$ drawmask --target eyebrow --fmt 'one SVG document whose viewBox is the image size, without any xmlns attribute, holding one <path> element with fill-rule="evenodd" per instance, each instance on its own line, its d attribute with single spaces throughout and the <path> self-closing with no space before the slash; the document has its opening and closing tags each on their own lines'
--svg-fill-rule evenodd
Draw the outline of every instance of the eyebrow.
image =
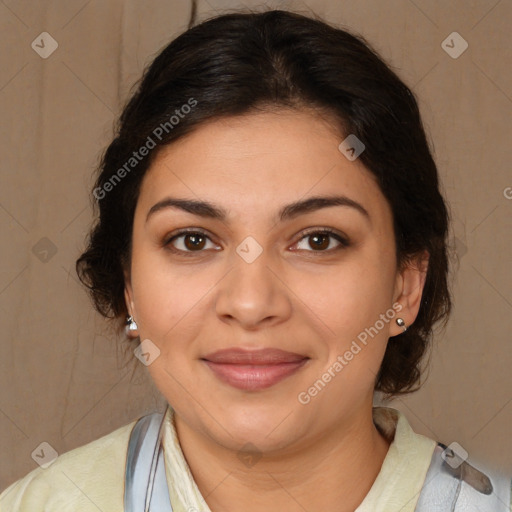
<svg viewBox="0 0 512 512">
<path fill-rule="evenodd" d="M 358 202 L 345 196 L 315 196 L 286 205 L 278 212 L 278 220 L 283 221 L 290 220 L 304 214 L 328 207 L 341 206 L 353 208 L 369 220 L 370 216 L 367 210 Z M 228 211 L 207 201 L 203 201 L 166 197 L 151 207 L 147 214 L 146 223 L 152 215 L 167 208 L 176 208 L 200 217 L 226 221 L 228 216 Z"/>
</svg>

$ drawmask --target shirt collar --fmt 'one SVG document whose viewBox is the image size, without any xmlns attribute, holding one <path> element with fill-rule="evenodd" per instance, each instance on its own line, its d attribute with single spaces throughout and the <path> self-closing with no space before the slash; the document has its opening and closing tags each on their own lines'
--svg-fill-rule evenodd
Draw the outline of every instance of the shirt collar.
<svg viewBox="0 0 512 512">
<path fill-rule="evenodd" d="M 404 512 L 413 512 L 427 472 L 436 443 L 435 441 L 413 431 L 406 418 L 399 410 L 390 407 L 374 406 L 372 410 L 374 424 L 378 429 L 391 443 L 378 475 L 369 492 L 355 512 L 375 512 L 395 509 Z M 173 512 L 188 512 L 195 509 L 204 512 L 211 512 L 195 482 L 180 446 L 175 427 L 174 410 L 169 406 L 166 411 L 164 440 L 163 441 L 167 480 Z"/>
</svg>

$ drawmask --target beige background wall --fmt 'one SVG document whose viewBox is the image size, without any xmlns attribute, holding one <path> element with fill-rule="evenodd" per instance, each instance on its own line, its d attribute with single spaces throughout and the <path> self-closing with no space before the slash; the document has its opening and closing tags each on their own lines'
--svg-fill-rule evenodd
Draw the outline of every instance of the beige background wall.
<svg viewBox="0 0 512 512">
<path fill-rule="evenodd" d="M 2 243 L 0 274 L 1 351 L 0 364 L 0 490 L 37 466 L 30 454 L 44 440 L 61 453 L 98 438 L 150 411 L 163 409 L 164 402 L 141 367 L 133 379 L 123 364 L 102 319 L 94 313 L 74 273 L 74 265 L 92 217 L 88 195 L 92 172 L 112 132 L 112 123 L 133 84 L 152 55 L 187 26 L 190 6 L 188 0 L 45 0 L 3 0 L 0 4 L 0 82 L 1 144 L 0 230 Z M 320 0 L 276 2 L 266 4 L 307 12 L 308 6 L 330 21 L 366 36 L 419 96 L 455 222 L 453 237 L 461 262 L 454 288 L 456 309 L 445 333 L 437 338 L 429 378 L 420 392 L 388 404 L 403 411 L 416 431 L 448 444 L 457 440 L 469 453 L 469 462 L 484 461 L 512 473 L 512 318 L 512 171 L 511 117 L 512 109 L 511 0 L 358 0 Z M 231 0 L 199 0 L 199 19 L 230 7 L 259 6 L 259 2 Z M 45 60 L 30 47 L 33 40 L 45 30 L 59 43 L 56 51 Z M 440 45 L 455 30 L 470 44 L 467 50 L 455 60 Z"/>
</svg>

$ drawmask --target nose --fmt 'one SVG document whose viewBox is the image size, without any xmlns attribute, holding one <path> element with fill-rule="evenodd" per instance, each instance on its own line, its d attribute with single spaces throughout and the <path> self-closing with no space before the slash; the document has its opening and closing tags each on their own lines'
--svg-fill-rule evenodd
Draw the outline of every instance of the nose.
<svg viewBox="0 0 512 512">
<path fill-rule="evenodd" d="M 233 326 L 237 325 L 246 330 L 256 330 L 284 322 L 290 317 L 292 309 L 291 292 L 284 281 L 284 277 L 265 250 L 254 261 L 246 260 L 237 256 L 234 260 L 234 266 L 221 281 L 218 286 L 215 306 L 218 317 L 223 321 Z"/>
</svg>

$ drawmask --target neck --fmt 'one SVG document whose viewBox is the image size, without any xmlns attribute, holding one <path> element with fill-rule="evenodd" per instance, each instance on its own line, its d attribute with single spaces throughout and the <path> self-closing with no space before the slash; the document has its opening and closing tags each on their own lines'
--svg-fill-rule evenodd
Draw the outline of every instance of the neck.
<svg viewBox="0 0 512 512">
<path fill-rule="evenodd" d="M 175 425 L 181 447 L 198 488 L 212 511 L 234 512 L 242 509 L 247 512 L 255 512 L 271 510 L 286 510 L 290 512 L 303 512 L 307 510 L 317 510 L 343 512 L 353 512 L 368 493 L 380 470 L 390 444 L 378 431 L 372 421 L 371 408 L 352 423 L 350 429 L 335 428 L 292 448 L 261 454 L 261 458 L 247 459 L 204 436 L 192 430 L 176 414 Z"/>
</svg>

